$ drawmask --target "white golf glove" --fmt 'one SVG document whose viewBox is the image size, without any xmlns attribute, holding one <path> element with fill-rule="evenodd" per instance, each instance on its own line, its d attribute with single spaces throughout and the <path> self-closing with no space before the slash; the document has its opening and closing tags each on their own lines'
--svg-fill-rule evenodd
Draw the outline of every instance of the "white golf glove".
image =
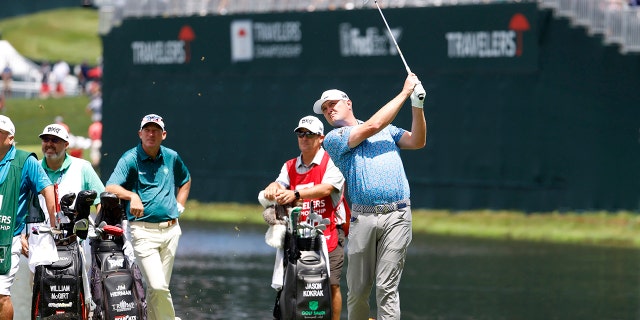
<svg viewBox="0 0 640 320">
<path fill-rule="evenodd" d="M 182 214 L 184 211 L 185 210 L 184 206 L 179 203 L 177 203 L 177 208 L 179 213 Z"/>
<path fill-rule="evenodd" d="M 421 83 L 418 83 L 414 88 L 413 92 L 410 97 L 411 99 L 411 103 L 413 107 L 422 108 L 423 108 L 425 96 L 426 96 L 426 93 Z M 420 96 L 422 96 L 422 99 L 420 99 Z"/>
</svg>

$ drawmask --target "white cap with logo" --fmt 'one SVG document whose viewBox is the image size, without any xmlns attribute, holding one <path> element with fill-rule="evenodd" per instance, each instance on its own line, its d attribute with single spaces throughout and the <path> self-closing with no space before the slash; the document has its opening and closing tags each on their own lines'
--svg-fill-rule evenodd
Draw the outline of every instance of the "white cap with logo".
<svg viewBox="0 0 640 320">
<path fill-rule="evenodd" d="M 153 123 L 157 125 L 164 131 L 165 131 L 165 125 L 162 117 L 156 114 L 149 114 L 145 116 L 142 119 L 140 126 L 140 130 L 142 130 L 144 126 L 150 123 Z"/>
<path fill-rule="evenodd" d="M 1 115 L 0 116 L 0 129 L 5 131 L 9 132 L 9 135 L 14 136 L 15 136 L 15 127 L 12 121 L 7 116 Z"/>
<path fill-rule="evenodd" d="M 294 132 L 298 131 L 299 129 L 304 128 L 308 129 L 310 132 L 324 136 L 324 126 L 323 124 L 317 117 L 313 116 L 306 116 L 301 119 L 300 120 L 298 125 L 294 130 Z"/>
<path fill-rule="evenodd" d="M 345 92 L 335 89 L 331 89 L 323 92 L 320 99 L 319 99 L 314 103 L 313 110 L 316 114 L 322 114 L 322 104 L 327 101 L 334 100 L 349 100 L 349 98 Z"/>
<path fill-rule="evenodd" d="M 46 135 L 56 136 L 57 137 L 67 142 L 69 142 L 69 134 L 65 127 L 59 124 L 51 124 L 47 126 L 46 126 L 43 131 L 39 136 L 41 138 Z"/>
</svg>

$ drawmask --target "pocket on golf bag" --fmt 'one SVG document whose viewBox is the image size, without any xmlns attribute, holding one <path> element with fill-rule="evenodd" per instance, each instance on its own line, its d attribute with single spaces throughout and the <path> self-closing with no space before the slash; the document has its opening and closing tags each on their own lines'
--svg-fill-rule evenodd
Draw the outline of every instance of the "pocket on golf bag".
<svg viewBox="0 0 640 320">
<path fill-rule="evenodd" d="M 87 311 L 84 298 L 84 291 L 82 275 L 82 270 L 83 266 L 79 250 L 79 246 L 76 241 L 68 245 L 57 245 L 59 260 L 50 265 L 39 265 L 35 267 L 34 282 L 32 300 L 32 319 L 39 319 L 57 315 L 57 317 L 75 319 L 87 319 Z"/>
<path fill-rule="evenodd" d="M 299 259 L 294 263 L 288 263 L 285 270 L 284 283 L 279 299 L 279 306 L 281 319 L 331 319 L 331 294 L 327 262 L 321 253 L 314 251 L 301 251 Z"/>
<path fill-rule="evenodd" d="M 104 319 L 143 319 L 142 313 L 144 310 L 139 300 L 134 277 L 130 270 L 124 270 L 105 273 L 103 277 Z"/>
<path fill-rule="evenodd" d="M 135 263 L 129 264 L 122 250 L 122 246 L 110 240 L 99 240 L 92 243 L 91 291 L 93 300 L 96 305 L 94 312 L 94 319 L 129 319 L 146 320 L 146 302 L 141 272 Z"/>
</svg>

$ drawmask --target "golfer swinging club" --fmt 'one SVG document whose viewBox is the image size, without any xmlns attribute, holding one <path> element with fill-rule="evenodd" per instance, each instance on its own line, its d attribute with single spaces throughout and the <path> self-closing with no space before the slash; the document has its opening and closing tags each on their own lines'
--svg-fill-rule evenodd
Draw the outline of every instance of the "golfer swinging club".
<svg viewBox="0 0 640 320">
<path fill-rule="evenodd" d="M 423 91 L 413 89 L 421 83 L 415 74 L 409 73 L 399 94 L 383 106 L 365 123 L 354 116 L 352 102 L 345 92 L 334 89 L 323 92 L 320 99 L 315 102 L 313 108 L 315 113 L 324 115 L 329 124 L 335 128 L 326 135 L 323 146 L 345 177 L 352 209 L 351 230 L 348 238 L 347 299 L 348 319 L 360 320 L 369 318 L 369 298 L 373 284 L 376 283 L 377 319 L 401 319 L 398 288 L 405 261 L 407 248 L 412 239 L 412 233 L 409 186 L 399 153 L 400 149 L 420 149 L 426 145 L 426 123 L 423 108 L 424 100 L 419 100 L 418 93 Z M 412 107 L 412 125 L 410 132 L 391 124 L 410 96 Z"/>
</svg>

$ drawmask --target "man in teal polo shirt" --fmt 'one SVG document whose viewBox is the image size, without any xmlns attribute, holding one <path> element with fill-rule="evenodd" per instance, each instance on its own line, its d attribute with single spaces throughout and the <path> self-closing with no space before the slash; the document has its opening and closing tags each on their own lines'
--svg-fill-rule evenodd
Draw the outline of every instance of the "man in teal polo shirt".
<svg viewBox="0 0 640 320">
<path fill-rule="evenodd" d="M 161 145 L 167 134 L 162 117 L 154 114 L 143 116 L 138 134 L 141 142 L 138 146 L 127 151 L 122 155 L 106 185 L 106 191 L 115 194 L 121 199 L 128 201 L 126 208 L 135 256 L 147 283 L 148 319 L 153 320 L 159 319 L 168 320 L 176 319 L 169 285 L 176 251 L 181 232 L 177 217 L 182 213 L 190 191 L 191 179 L 189 171 L 177 152 Z"/>
<path fill-rule="evenodd" d="M 28 245 L 26 236 L 24 232 L 28 208 L 28 200 L 31 193 L 39 193 L 45 197 L 50 226 L 55 228 L 55 208 L 54 187 L 33 153 L 29 153 L 15 148 L 15 127 L 8 117 L 0 115 L 0 252 L 0 315 L 0 319 L 13 319 L 14 311 L 10 295 L 10 289 L 14 282 L 19 268 L 20 253 L 28 257 Z"/>
</svg>

